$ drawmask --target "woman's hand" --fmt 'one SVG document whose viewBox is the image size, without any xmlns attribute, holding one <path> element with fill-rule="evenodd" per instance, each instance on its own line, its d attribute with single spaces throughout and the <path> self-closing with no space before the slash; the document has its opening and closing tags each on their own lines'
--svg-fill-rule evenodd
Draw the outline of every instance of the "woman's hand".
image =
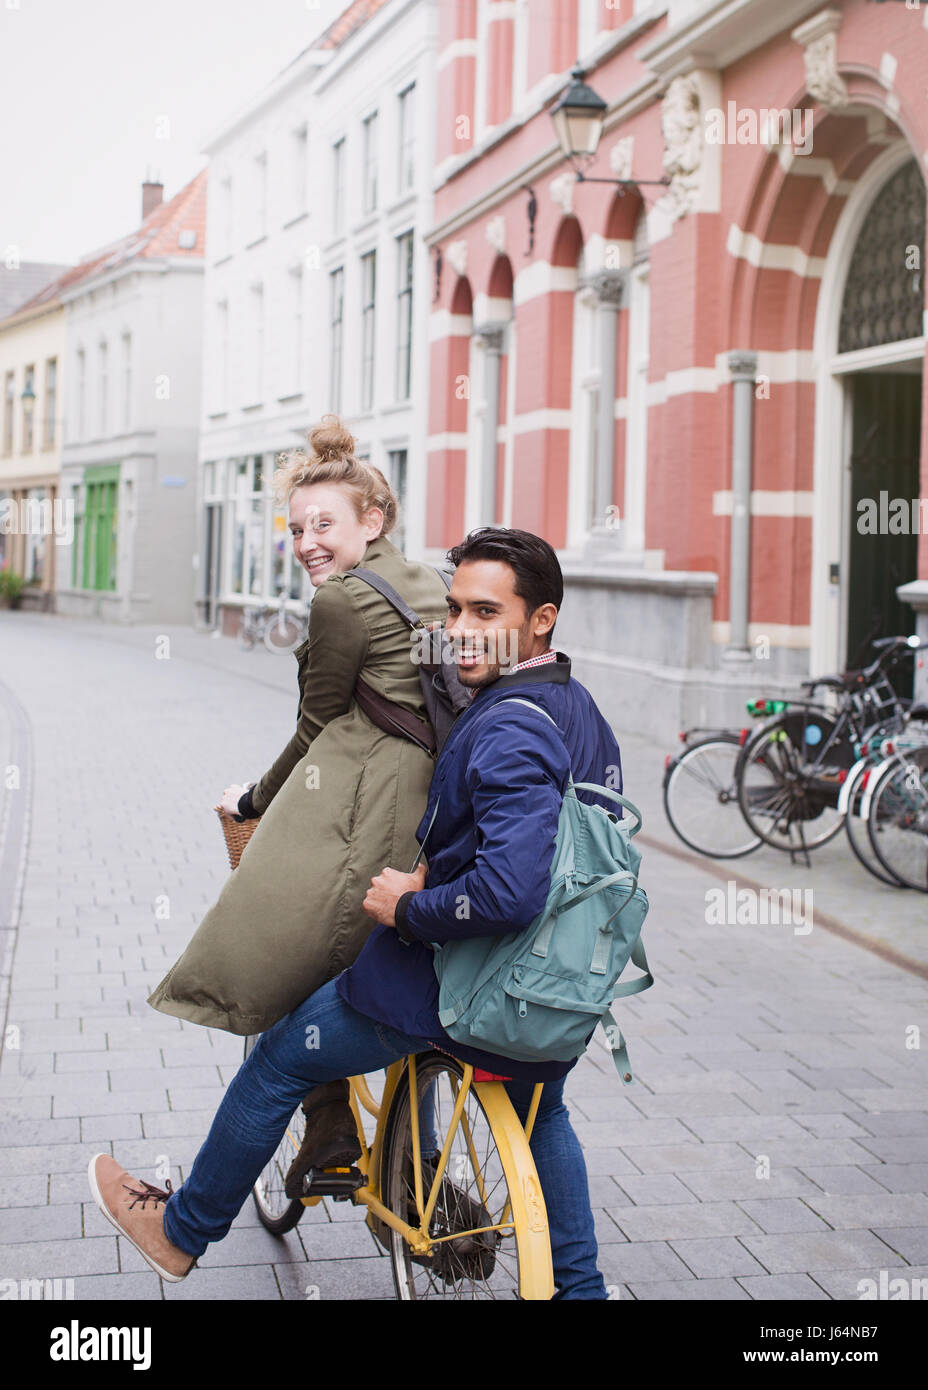
<svg viewBox="0 0 928 1390">
<path fill-rule="evenodd" d="M 381 874 L 371 880 L 371 886 L 362 904 L 362 910 L 376 921 L 385 925 L 395 926 L 395 908 L 398 901 L 406 892 L 417 892 L 425 887 L 426 866 L 421 863 L 413 874 L 407 874 L 385 866 Z"/>
<path fill-rule="evenodd" d="M 234 784 L 225 789 L 221 800 L 216 809 L 220 810 L 230 816 L 238 814 L 238 801 L 251 784 L 238 785 Z"/>
</svg>

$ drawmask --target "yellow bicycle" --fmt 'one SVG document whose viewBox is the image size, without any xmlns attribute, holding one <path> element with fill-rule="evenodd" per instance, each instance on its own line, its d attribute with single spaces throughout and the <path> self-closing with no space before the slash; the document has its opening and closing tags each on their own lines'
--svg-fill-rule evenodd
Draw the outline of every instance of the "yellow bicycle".
<svg viewBox="0 0 928 1390">
<path fill-rule="evenodd" d="M 402 1058 L 387 1069 L 381 1099 L 376 1101 L 364 1076 L 350 1077 L 350 1099 L 362 1154 L 355 1167 L 316 1171 L 303 1198 L 289 1198 L 284 1191 L 285 1175 L 302 1144 L 305 1120 L 302 1110 L 296 1109 L 279 1147 L 257 1181 L 253 1194 L 262 1225 L 276 1235 L 293 1229 L 306 1207 L 328 1197 L 367 1206 L 367 1224 L 390 1257 L 398 1299 L 550 1299 L 555 1291 L 545 1202 L 529 1145 L 543 1084 L 536 1084 L 524 1129 L 501 1081 L 475 1081 L 473 1067 L 435 1050 Z M 369 1144 L 365 1133 L 363 1111 L 377 1121 Z M 258 1038 L 246 1038 L 246 1058 Z"/>
</svg>

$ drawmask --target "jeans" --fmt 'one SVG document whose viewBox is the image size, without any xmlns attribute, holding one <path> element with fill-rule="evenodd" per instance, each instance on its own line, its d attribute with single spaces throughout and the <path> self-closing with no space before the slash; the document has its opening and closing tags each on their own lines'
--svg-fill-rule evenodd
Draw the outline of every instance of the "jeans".
<svg viewBox="0 0 928 1390">
<path fill-rule="evenodd" d="M 382 1069 L 407 1054 L 431 1049 L 428 1040 L 406 1036 L 355 1011 L 340 996 L 330 981 L 261 1036 L 231 1082 L 186 1180 L 164 1205 L 164 1231 L 171 1243 L 195 1258 L 203 1254 L 208 1244 L 223 1239 L 281 1140 L 291 1116 L 310 1089 L 319 1083 Z M 583 1153 L 570 1125 L 561 1081 L 545 1083 L 530 1144 L 546 1204 L 551 1241 L 556 1299 L 604 1300 L 607 1296 L 603 1280 L 596 1267 L 597 1251 Z M 504 1084 L 523 1125 L 534 1089 L 532 1082 L 512 1081 Z"/>
</svg>

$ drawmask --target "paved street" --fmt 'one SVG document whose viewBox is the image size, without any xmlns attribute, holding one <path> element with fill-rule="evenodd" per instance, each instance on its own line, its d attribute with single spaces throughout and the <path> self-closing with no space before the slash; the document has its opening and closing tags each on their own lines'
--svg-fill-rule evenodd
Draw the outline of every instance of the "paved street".
<svg viewBox="0 0 928 1390">
<path fill-rule="evenodd" d="M 327 1202 L 307 1210 L 298 1228 L 280 1240 L 263 1231 L 249 1202 L 225 1241 L 211 1248 L 185 1283 L 166 1287 L 101 1217 L 89 1196 L 85 1171 L 91 1154 L 106 1150 L 150 1182 L 160 1165 L 180 1185 L 241 1056 L 242 1040 L 155 1014 L 145 998 L 183 948 L 228 871 L 213 804 L 226 783 L 259 776 L 291 733 L 296 703 L 295 662 L 180 629 L 169 631 L 170 656 L 160 660 L 155 629 L 123 630 L 36 614 L 4 613 L 0 615 L 0 776 L 32 746 L 31 806 L 28 767 L 0 810 L 0 989 L 10 992 L 0 1082 L 0 1278 L 74 1278 L 77 1299 L 274 1299 L 391 1299 L 391 1267 L 354 1207 Z M 643 807 L 647 839 L 641 877 L 652 901 L 645 939 L 657 985 L 619 1011 L 638 1082 L 624 1090 L 598 1040 L 567 1081 L 567 1099 L 587 1160 L 604 1276 L 619 1299 L 856 1299 L 863 1278 L 928 1278 L 928 1091 L 922 1035 L 928 1036 L 928 900 L 880 886 L 837 845 L 807 870 L 772 855 L 713 867 L 676 852 L 658 804 L 663 752 L 622 736 L 627 795 Z M 721 886 L 719 878 L 815 890 L 815 926 L 803 935 L 784 925 L 707 924 L 706 891 Z M 24 835 L 27 859 L 20 893 L 15 872 Z"/>
</svg>

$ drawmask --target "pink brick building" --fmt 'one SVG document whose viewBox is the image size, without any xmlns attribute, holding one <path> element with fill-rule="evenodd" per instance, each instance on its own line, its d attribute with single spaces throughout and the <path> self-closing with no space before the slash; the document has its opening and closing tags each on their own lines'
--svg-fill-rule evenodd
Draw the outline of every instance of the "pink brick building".
<svg viewBox="0 0 928 1390">
<path fill-rule="evenodd" d="M 745 695 L 794 687 L 799 679 L 860 660 L 869 634 L 928 629 L 928 424 L 924 399 L 928 4 L 746 0 L 545 0 L 462 0 L 439 6 L 436 156 L 428 443 L 427 546 L 435 553 L 478 524 L 497 523 L 538 531 L 560 551 L 568 587 L 558 635 L 617 727 L 666 734 L 686 722 L 739 721 Z M 639 188 L 579 181 L 559 149 L 550 112 L 577 61 L 607 107 L 603 135 L 587 177 L 642 180 Z"/>
</svg>

